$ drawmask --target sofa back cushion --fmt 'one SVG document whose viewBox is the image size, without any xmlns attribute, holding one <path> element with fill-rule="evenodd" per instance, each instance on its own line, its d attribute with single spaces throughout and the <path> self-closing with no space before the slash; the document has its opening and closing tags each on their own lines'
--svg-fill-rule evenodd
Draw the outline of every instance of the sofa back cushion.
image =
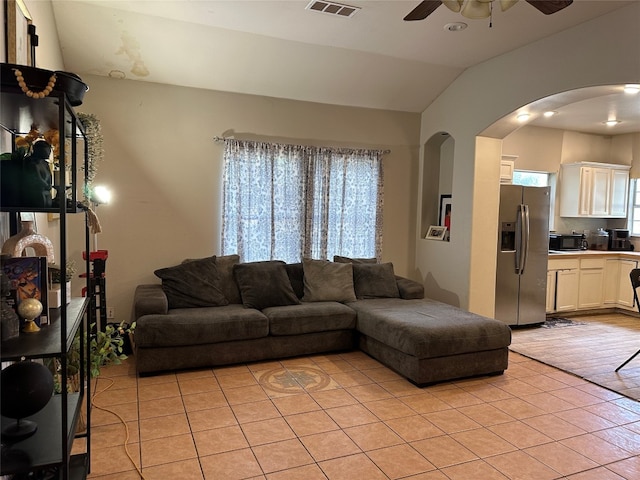
<svg viewBox="0 0 640 480">
<path fill-rule="evenodd" d="M 300 262 L 296 263 L 286 264 L 285 267 L 292 287 L 296 295 L 300 299 L 302 299 L 304 294 L 304 275 L 303 264 Z"/>
<path fill-rule="evenodd" d="M 162 288 L 167 297 L 169 309 L 180 308 L 216 306 L 223 306 L 229 303 L 227 299 L 220 289 L 220 277 L 215 262 L 215 257 L 202 258 L 177 265 L 156 270 L 154 274 L 162 280 Z"/>
<path fill-rule="evenodd" d="M 278 306 L 295 305 L 300 303 L 292 287 L 285 267 L 285 263 L 281 261 L 265 261 L 261 262 L 240 263 L 233 266 L 233 273 L 241 295 L 242 301 L 245 307 L 261 310 L 268 307 Z"/>
<path fill-rule="evenodd" d="M 353 263 L 353 270 L 355 294 L 358 299 L 385 298 L 399 298 L 400 295 L 395 276 L 392 262 L 379 264 L 365 263 Z"/>
<path fill-rule="evenodd" d="M 215 261 L 220 275 L 221 284 L 220 287 L 230 304 L 243 304 L 239 289 L 235 281 L 232 267 L 240 262 L 239 255 L 235 254 L 231 255 L 219 256 L 215 257 Z"/>
<path fill-rule="evenodd" d="M 352 258 L 338 255 L 334 255 L 333 261 L 337 263 L 345 263 L 360 264 L 364 263 L 369 264 L 373 264 L 378 263 L 377 258 Z"/>
<path fill-rule="evenodd" d="M 323 260 L 303 259 L 304 283 L 304 295 L 302 300 L 306 302 L 328 301 L 347 302 L 355 301 L 356 299 L 353 283 L 353 268 L 351 263 L 336 263 Z"/>
</svg>

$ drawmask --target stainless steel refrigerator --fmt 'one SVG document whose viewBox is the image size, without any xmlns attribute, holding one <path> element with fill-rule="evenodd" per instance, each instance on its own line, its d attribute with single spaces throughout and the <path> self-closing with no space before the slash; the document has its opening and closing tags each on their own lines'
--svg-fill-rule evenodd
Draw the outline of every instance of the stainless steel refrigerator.
<svg viewBox="0 0 640 480">
<path fill-rule="evenodd" d="M 547 270 L 548 258 L 550 187 L 529 187 L 517 185 L 500 185 L 499 228 L 497 252 L 495 318 L 508 324 L 516 326 L 545 322 Z"/>
</svg>

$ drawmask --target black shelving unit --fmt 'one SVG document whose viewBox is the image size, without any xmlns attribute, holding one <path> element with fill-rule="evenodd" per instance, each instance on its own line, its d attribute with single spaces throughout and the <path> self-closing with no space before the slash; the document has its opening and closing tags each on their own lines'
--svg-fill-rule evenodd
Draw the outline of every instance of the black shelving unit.
<svg viewBox="0 0 640 480">
<path fill-rule="evenodd" d="M 61 480 L 85 479 L 90 470 L 90 413 L 89 348 L 90 332 L 87 318 L 89 298 L 66 298 L 66 288 L 61 288 L 62 307 L 50 310 L 50 324 L 35 333 L 21 333 L 18 337 L 2 342 L 0 356 L 3 363 L 35 359 L 58 358 L 61 366 L 61 393 L 54 395 L 42 410 L 27 419 L 37 422 L 38 429 L 32 436 L 12 444 L 2 443 L 2 461 L 0 465 L 0 475 L 20 477 L 41 472 L 56 472 L 55 477 Z M 88 162 L 88 147 L 83 127 L 64 92 L 54 90 L 46 98 L 38 99 L 28 98 L 17 86 L 3 83 L 0 87 L 0 126 L 3 136 L 11 138 L 11 149 L 15 149 L 15 137 L 28 133 L 34 124 L 43 132 L 50 129 L 58 129 L 60 138 L 60 157 L 68 162 L 70 174 L 68 179 L 61 164 L 62 172 L 53 179 L 59 200 L 54 208 L 35 208 L 31 206 L 0 206 L 0 211 L 11 213 L 11 234 L 17 233 L 20 212 L 42 212 L 59 214 L 59 262 L 61 266 L 61 285 L 66 284 L 67 244 L 67 214 L 85 214 L 85 251 L 89 251 L 89 234 L 85 212 L 78 204 L 80 189 L 85 187 Z M 67 355 L 76 335 L 81 335 L 80 354 L 84 361 L 80 362 L 80 392 L 67 394 Z M 81 410 L 86 409 L 86 452 L 75 455 L 70 455 Z M 13 420 L 2 417 L 2 427 Z M 89 260 L 84 263 L 84 271 L 89 272 Z M 79 174 L 80 161 L 85 166 Z"/>
</svg>

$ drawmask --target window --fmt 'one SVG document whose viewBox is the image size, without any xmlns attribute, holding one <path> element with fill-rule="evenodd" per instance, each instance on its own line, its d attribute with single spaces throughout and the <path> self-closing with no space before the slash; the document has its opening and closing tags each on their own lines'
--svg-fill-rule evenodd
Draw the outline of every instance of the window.
<svg viewBox="0 0 640 480">
<path fill-rule="evenodd" d="M 549 173 L 545 172 L 529 171 L 519 170 L 515 170 L 513 174 L 513 178 L 512 183 L 514 184 L 526 186 L 549 186 Z"/>
<path fill-rule="evenodd" d="M 631 179 L 630 188 L 630 207 L 628 210 L 628 223 L 630 230 L 630 234 L 634 236 L 640 236 L 640 182 L 636 179 Z"/>
<path fill-rule="evenodd" d="M 526 186 L 550 186 L 550 201 L 549 224 L 549 229 L 552 230 L 555 228 L 555 214 L 556 182 L 557 178 L 556 174 L 547 172 L 538 171 L 514 170 L 512 183 L 514 184 Z"/>
<path fill-rule="evenodd" d="M 303 257 L 329 259 L 336 255 L 355 257 L 379 257 L 381 252 L 382 196 L 382 151 L 322 148 L 253 142 L 225 139 L 222 244 L 222 254 L 238 253 L 243 262 L 277 259 L 291 263 L 300 261 Z"/>
</svg>

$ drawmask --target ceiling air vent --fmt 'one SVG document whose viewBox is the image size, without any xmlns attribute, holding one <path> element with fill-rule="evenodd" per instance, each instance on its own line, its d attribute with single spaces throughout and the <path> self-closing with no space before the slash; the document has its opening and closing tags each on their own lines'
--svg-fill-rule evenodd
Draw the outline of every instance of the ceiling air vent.
<svg viewBox="0 0 640 480">
<path fill-rule="evenodd" d="M 307 5 L 306 9 L 323 13 L 345 17 L 352 17 L 360 8 L 337 3 L 320 0 L 313 0 Z"/>
</svg>

